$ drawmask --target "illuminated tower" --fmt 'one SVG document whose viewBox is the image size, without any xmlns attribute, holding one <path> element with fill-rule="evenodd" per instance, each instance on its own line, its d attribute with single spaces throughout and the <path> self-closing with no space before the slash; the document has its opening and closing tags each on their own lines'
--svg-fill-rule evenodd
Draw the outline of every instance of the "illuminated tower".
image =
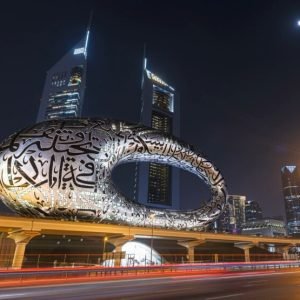
<svg viewBox="0 0 300 300">
<path fill-rule="evenodd" d="M 256 201 L 247 200 L 245 203 L 245 221 L 247 222 L 261 220 L 262 218 L 262 210 L 258 202 Z"/>
<path fill-rule="evenodd" d="M 38 113 L 37 122 L 50 119 L 57 119 L 77 117 L 81 116 L 84 98 L 87 64 L 87 50 L 90 28 L 91 17 L 89 23 L 85 37 L 55 64 L 50 70 L 48 70 Z"/>
<path fill-rule="evenodd" d="M 245 223 L 245 210 L 246 196 L 236 195 L 228 195 L 227 203 L 224 211 L 220 218 L 217 219 L 217 228 L 219 232 L 223 232 L 240 233 L 242 228 L 242 224 Z"/>
<path fill-rule="evenodd" d="M 142 81 L 142 96 L 141 123 L 145 125 L 159 130 L 167 134 L 173 135 L 178 137 L 180 132 L 180 119 L 179 98 L 174 88 L 168 84 L 156 75 L 147 69 L 147 60 L 145 57 L 144 61 Z M 150 206 L 179 209 L 179 170 L 168 166 L 155 163 L 146 164 L 140 163 L 138 167 L 136 186 L 135 190 L 136 194 L 135 196 L 140 203 Z"/>
<path fill-rule="evenodd" d="M 282 185 L 283 189 L 283 193 L 285 205 L 286 216 L 287 230 L 289 235 L 300 235 L 300 176 L 298 168 L 295 166 L 284 166 L 281 170 Z"/>
</svg>

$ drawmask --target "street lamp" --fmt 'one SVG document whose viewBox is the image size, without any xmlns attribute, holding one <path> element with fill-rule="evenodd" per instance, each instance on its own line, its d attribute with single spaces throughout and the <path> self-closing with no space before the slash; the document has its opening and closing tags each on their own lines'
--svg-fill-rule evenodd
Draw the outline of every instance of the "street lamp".
<svg viewBox="0 0 300 300">
<path fill-rule="evenodd" d="M 104 256 L 106 245 L 106 241 L 107 243 L 108 238 L 106 235 L 103 240 L 103 246 L 102 259 L 104 264 Z"/>
<path fill-rule="evenodd" d="M 154 226 L 155 213 L 151 213 L 153 214 L 150 214 L 151 224 L 152 224 L 151 237 L 151 244 L 150 248 L 151 246 L 150 255 L 150 263 L 152 266 L 153 261 L 152 261 L 153 245 L 153 231 L 154 227 L 153 224 Z"/>
</svg>

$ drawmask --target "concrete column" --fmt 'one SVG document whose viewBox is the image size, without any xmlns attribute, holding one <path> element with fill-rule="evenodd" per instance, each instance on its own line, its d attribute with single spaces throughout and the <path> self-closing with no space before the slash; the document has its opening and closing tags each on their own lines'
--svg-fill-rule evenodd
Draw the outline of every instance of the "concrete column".
<svg viewBox="0 0 300 300">
<path fill-rule="evenodd" d="M 114 262 L 114 266 L 118 267 L 119 266 L 121 265 L 122 253 L 122 246 L 129 241 L 133 240 L 135 238 L 132 236 L 122 236 L 118 237 L 108 237 L 107 242 L 108 242 L 115 246 Z"/>
<path fill-rule="evenodd" d="M 15 244 L 13 240 L 7 238 L 7 233 L 5 232 L 1 233 L 0 234 L 0 268 L 6 268 L 11 266 L 12 264 L 13 257 L 15 250 Z"/>
<path fill-rule="evenodd" d="M 250 253 L 249 249 L 251 248 L 244 248 L 243 251 L 244 249 L 245 261 L 246 262 L 250 262 Z"/>
<path fill-rule="evenodd" d="M 188 260 L 190 263 L 194 263 L 195 259 L 194 258 L 194 252 L 195 246 L 190 246 L 188 247 L 187 248 L 188 253 L 187 256 Z"/>
<path fill-rule="evenodd" d="M 27 243 L 19 242 L 20 243 L 16 243 L 16 246 L 13 260 L 12 264 L 12 268 L 21 268 L 23 263 L 25 251 L 26 249 Z"/>
<path fill-rule="evenodd" d="M 284 260 L 288 260 L 289 259 L 289 255 L 288 252 L 289 248 L 284 248 L 283 251 L 283 258 Z"/>
<path fill-rule="evenodd" d="M 287 245 L 283 246 L 279 246 L 280 252 L 281 252 L 283 256 L 283 260 L 289 260 L 289 252 L 288 254 L 290 247 L 291 249 L 292 245 Z"/>
<path fill-rule="evenodd" d="M 246 243 L 240 242 L 242 243 L 235 243 L 234 246 L 238 248 L 243 250 L 244 252 L 245 262 L 250 262 L 250 253 L 249 249 L 255 246 L 255 244 L 251 243 Z"/>
<path fill-rule="evenodd" d="M 177 242 L 179 245 L 184 247 L 187 248 L 187 258 L 189 263 L 193 263 L 195 262 L 194 255 L 195 247 L 200 245 L 206 242 L 204 241 L 206 240 L 186 240 L 182 241 L 179 241 Z"/>
<path fill-rule="evenodd" d="M 115 248 L 115 254 L 114 261 L 114 265 L 118 267 L 121 266 L 122 252 L 122 246 L 124 245 L 120 245 L 116 247 Z"/>
<path fill-rule="evenodd" d="M 217 263 L 218 263 L 218 254 L 214 254 L 214 262 Z"/>
<path fill-rule="evenodd" d="M 7 238 L 13 239 L 14 240 L 16 245 L 12 264 L 12 268 L 17 268 L 15 269 L 22 268 L 26 247 L 30 240 L 36 236 L 40 235 L 40 233 L 39 232 L 31 231 L 18 230 L 18 231 L 9 232 Z"/>
</svg>

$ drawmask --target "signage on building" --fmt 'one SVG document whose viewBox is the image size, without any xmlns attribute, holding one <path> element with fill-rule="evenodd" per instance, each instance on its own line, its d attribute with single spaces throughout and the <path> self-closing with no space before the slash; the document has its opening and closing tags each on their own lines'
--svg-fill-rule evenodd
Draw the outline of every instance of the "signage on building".
<svg viewBox="0 0 300 300">
<path fill-rule="evenodd" d="M 160 78 L 159 77 L 148 70 L 146 70 L 148 78 L 154 81 L 159 84 L 167 87 L 174 91 L 174 88 L 170 86 Z"/>
<path fill-rule="evenodd" d="M 74 54 L 73 52 L 74 55 L 83 54 L 85 53 L 85 48 L 83 47 L 79 48 L 74 49 Z"/>
</svg>

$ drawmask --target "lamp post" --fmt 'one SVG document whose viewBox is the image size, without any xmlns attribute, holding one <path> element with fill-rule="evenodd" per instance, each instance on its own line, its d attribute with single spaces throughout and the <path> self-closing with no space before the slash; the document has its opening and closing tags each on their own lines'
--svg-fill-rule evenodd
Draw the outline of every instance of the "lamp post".
<svg viewBox="0 0 300 300">
<path fill-rule="evenodd" d="M 154 225 L 153 227 L 154 223 L 155 215 L 153 212 L 151 215 L 150 213 L 151 225 L 152 223 L 151 232 L 151 243 L 150 248 L 151 246 L 150 255 L 150 263 L 152 266 L 153 262 L 152 260 L 153 248 L 153 233 Z"/>
<path fill-rule="evenodd" d="M 103 240 L 103 248 L 102 255 L 103 265 L 104 263 L 104 257 L 106 245 L 106 240 L 107 242 L 108 238 L 106 235 Z"/>
</svg>

